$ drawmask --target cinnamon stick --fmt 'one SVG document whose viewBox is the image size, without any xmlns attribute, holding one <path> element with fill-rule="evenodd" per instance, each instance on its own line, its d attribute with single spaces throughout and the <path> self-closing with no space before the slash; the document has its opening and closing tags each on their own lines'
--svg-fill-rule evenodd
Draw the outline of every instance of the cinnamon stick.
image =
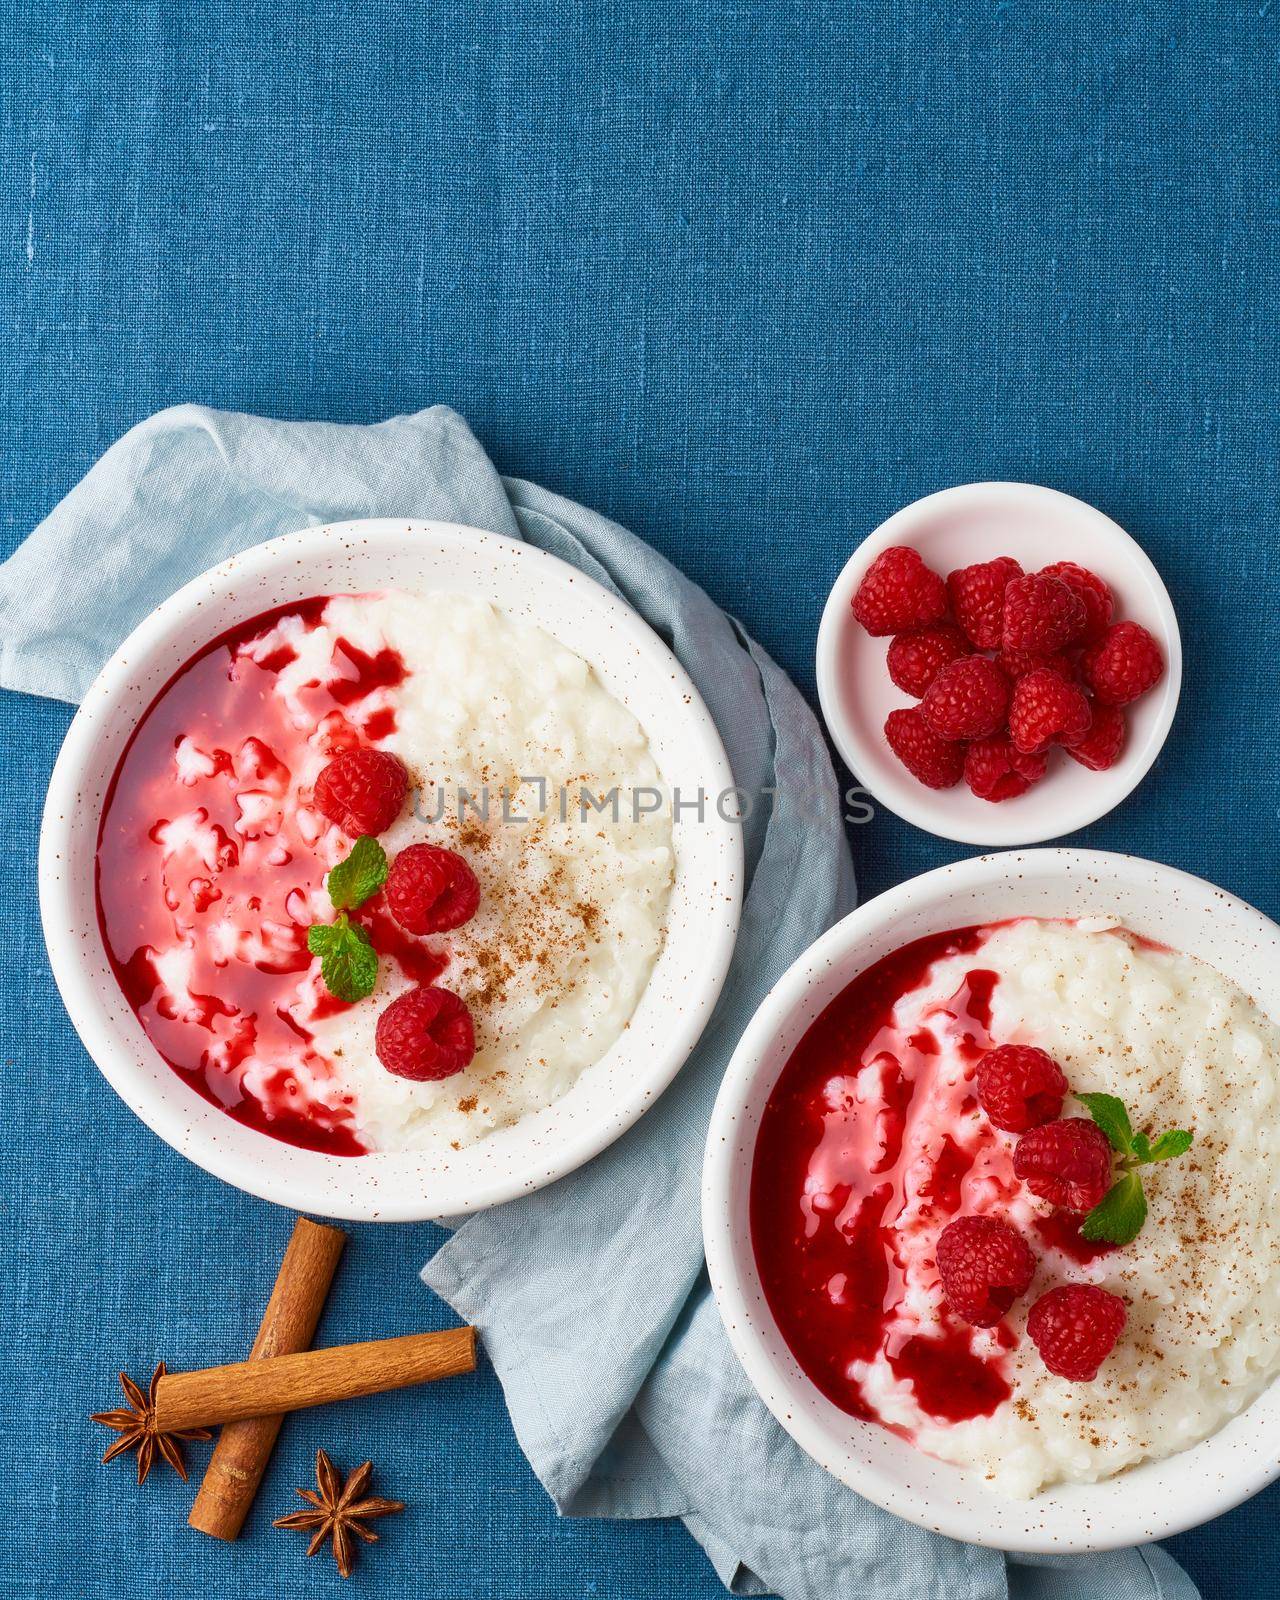
<svg viewBox="0 0 1280 1600">
<path fill-rule="evenodd" d="M 250 1354 L 252 1362 L 309 1348 L 347 1237 L 341 1230 L 300 1217 L 296 1222 Z M 232 1541 L 239 1535 L 271 1456 L 283 1419 L 282 1412 L 229 1423 L 222 1430 L 188 1518 L 191 1527 L 217 1538 Z"/>
<path fill-rule="evenodd" d="M 158 1384 L 154 1425 L 162 1432 L 227 1423 L 400 1388 L 472 1371 L 475 1366 L 475 1329 L 461 1328 L 288 1354 L 195 1372 L 166 1374 Z"/>
</svg>

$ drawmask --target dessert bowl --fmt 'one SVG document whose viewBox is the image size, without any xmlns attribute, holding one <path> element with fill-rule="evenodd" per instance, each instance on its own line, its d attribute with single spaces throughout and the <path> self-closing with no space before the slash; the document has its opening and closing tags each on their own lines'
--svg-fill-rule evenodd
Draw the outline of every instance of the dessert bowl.
<svg viewBox="0 0 1280 1600">
<path fill-rule="evenodd" d="M 855 550 L 835 582 L 823 611 L 816 651 L 816 677 L 823 716 L 834 743 L 861 784 L 899 816 L 940 837 L 980 846 L 1005 847 L 1031 844 L 1067 835 L 1098 819 L 1121 802 L 1145 776 L 1165 743 L 1176 710 L 1181 684 L 1181 642 L 1173 604 L 1154 565 L 1130 535 L 1099 510 L 1068 495 L 1042 486 L 1008 482 L 982 482 L 948 488 L 907 505 L 882 523 Z M 902 545 L 916 547 L 926 564 L 943 577 L 960 567 L 1008 554 L 1028 572 L 1065 559 L 1093 570 L 1109 584 L 1116 598 L 1116 616 L 1140 623 L 1154 635 L 1164 653 L 1165 675 L 1152 691 L 1127 708 L 1128 730 L 1124 751 L 1111 769 L 1091 772 L 1058 752 L 1046 777 L 1021 797 L 994 803 L 979 798 L 963 783 L 944 791 L 925 788 L 901 765 L 886 743 L 882 728 L 890 710 L 915 703 L 891 682 L 885 662 L 887 639 L 870 637 L 854 620 L 850 603 L 868 567 L 886 548 Z"/>
<path fill-rule="evenodd" d="M 975 858 L 925 874 L 869 902 L 824 935 L 776 984 L 747 1028 L 722 1083 L 707 1141 L 702 1197 L 705 1246 L 711 1281 L 731 1345 L 755 1388 L 783 1427 L 830 1473 L 881 1507 L 948 1536 L 1018 1552 L 1098 1551 L 1163 1538 L 1223 1513 L 1280 1475 L 1280 1387 L 1273 1382 L 1215 1432 L 1177 1453 L 1146 1461 L 1097 1482 L 1057 1482 L 1024 1501 L 997 1494 L 979 1473 L 936 1458 L 875 1422 L 861 1420 L 832 1402 L 804 1372 L 783 1336 L 764 1292 L 752 1240 L 750 1214 L 752 1166 L 764 1108 L 789 1058 L 813 1022 L 854 977 L 907 943 L 948 930 L 1016 918 L 1116 918 L 1133 933 L 1180 951 L 1209 953 L 1209 965 L 1241 989 L 1272 1024 L 1280 1019 L 1280 929 L 1257 911 L 1199 879 L 1147 861 L 1109 853 L 1045 849 Z"/>
<path fill-rule="evenodd" d="M 554 1102 L 459 1149 L 374 1150 L 354 1158 L 282 1142 L 234 1119 L 195 1091 L 158 1053 L 121 988 L 104 944 L 95 887 L 99 826 L 117 764 L 147 707 L 200 648 L 246 621 L 318 595 L 361 595 L 384 591 L 454 593 L 491 604 L 515 624 L 534 626 L 574 652 L 641 730 L 665 786 L 714 798 L 732 789 L 732 776 L 718 733 L 691 681 L 664 644 L 630 608 L 582 573 L 536 548 L 486 532 L 443 523 L 376 520 L 312 528 L 271 540 L 194 579 L 146 618 L 104 667 L 73 721 L 52 775 L 42 826 L 39 867 L 42 920 L 54 975 L 74 1025 L 91 1057 L 127 1104 L 173 1147 L 217 1176 L 274 1202 L 335 1217 L 403 1221 L 459 1215 L 532 1191 L 587 1161 L 634 1122 L 671 1081 L 699 1037 L 717 998 L 734 947 L 741 899 L 741 827 L 715 803 L 680 810 L 672 827 L 674 866 L 661 945 L 629 1022 L 609 1048 Z"/>
</svg>

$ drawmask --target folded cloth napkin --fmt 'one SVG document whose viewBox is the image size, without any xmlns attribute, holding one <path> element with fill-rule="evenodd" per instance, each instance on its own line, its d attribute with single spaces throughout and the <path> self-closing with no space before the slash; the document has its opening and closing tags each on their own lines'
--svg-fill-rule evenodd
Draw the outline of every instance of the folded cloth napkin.
<svg viewBox="0 0 1280 1600">
<path fill-rule="evenodd" d="M 847 1594 L 883 1600 L 1196 1600 L 1192 1583 L 1158 1546 L 1087 1559 L 1009 1557 L 926 1533 L 870 1505 L 812 1464 L 759 1403 L 730 1351 L 708 1289 L 701 1253 L 698 1195 L 702 1143 L 712 1102 L 732 1046 L 758 1001 L 791 961 L 855 899 L 834 775 L 815 719 L 783 672 L 706 595 L 639 539 L 600 516 L 529 484 L 500 478 L 464 422 L 444 407 L 366 427 L 273 421 L 185 406 L 159 413 L 124 436 L 0 569 L 0 685 L 76 701 L 126 632 L 183 581 L 228 556 L 285 530 L 363 516 L 439 517 L 526 539 L 584 570 L 625 598 L 671 646 L 695 680 L 721 730 L 740 789 L 774 797 L 746 823 L 748 883 L 740 940 L 721 1002 L 701 1043 L 672 1088 L 635 1128 L 587 1167 L 541 1193 L 463 1222 L 424 1270 L 425 1281 L 482 1331 L 525 1454 L 564 1514 L 682 1518 L 733 1592 L 816 1600 Z"/>
</svg>

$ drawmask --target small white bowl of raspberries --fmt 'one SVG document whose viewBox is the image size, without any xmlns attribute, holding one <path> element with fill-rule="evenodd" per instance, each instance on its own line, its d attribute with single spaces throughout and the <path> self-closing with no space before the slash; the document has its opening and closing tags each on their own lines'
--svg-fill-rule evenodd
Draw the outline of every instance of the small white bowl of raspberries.
<svg viewBox="0 0 1280 1600">
<path fill-rule="evenodd" d="M 832 739 L 862 786 L 897 814 L 938 836 L 983 846 L 1016 846 L 1061 837 L 1098 819 L 1125 798 L 1148 772 L 1166 739 L 1178 703 L 1182 650 L 1174 608 L 1157 571 L 1133 538 L 1099 510 L 1060 492 L 1034 485 L 991 482 L 958 486 L 918 500 L 887 519 L 853 554 L 835 583 L 824 611 L 817 646 L 817 680 L 822 709 Z"/>
</svg>

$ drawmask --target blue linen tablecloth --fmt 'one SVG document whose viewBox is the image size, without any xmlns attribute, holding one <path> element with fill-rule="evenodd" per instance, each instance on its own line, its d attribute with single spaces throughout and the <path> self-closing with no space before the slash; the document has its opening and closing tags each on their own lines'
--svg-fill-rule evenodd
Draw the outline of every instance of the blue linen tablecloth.
<svg viewBox="0 0 1280 1600">
<path fill-rule="evenodd" d="M 422 11 L 384 1 L 140 9 L 34 0 L 3 12 L 0 300 L 0 553 L 11 551 L 126 427 L 187 399 L 270 415 L 367 422 L 444 398 L 464 413 L 501 468 L 598 508 L 641 534 L 708 590 L 811 694 L 813 634 L 826 590 L 853 542 L 900 503 L 951 482 L 995 476 L 1044 481 L 1098 503 L 1138 536 L 1159 564 L 1180 611 L 1189 663 L 1182 710 L 1166 755 L 1129 803 L 1072 841 L 1146 853 L 1209 876 L 1276 914 L 1276 728 L 1269 709 L 1280 557 L 1272 529 L 1280 482 L 1274 93 L 1280 13 L 1268 2 L 1056 6 L 1040 0 L 872 0 L 866 4 L 533 4 L 489 13 L 455 0 Z M 0 695 L 7 843 L 0 855 L 0 1110 L 10 1244 L 2 1260 L 10 1413 L 1 1496 L 11 1537 L 0 1557 L 0 1594 L 307 1596 L 345 1588 L 267 1527 L 323 1442 L 347 1462 L 374 1454 L 386 1489 L 413 1502 L 348 1590 L 488 1600 L 715 1595 L 719 1581 L 678 1524 L 557 1520 L 515 1446 L 492 1371 L 421 1397 L 388 1396 L 289 1421 L 245 1541 L 225 1550 L 187 1532 L 181 1484 L 95 1468 L 87 1412 L 108 1403 L 114 1366 L 223 1361 L 250 1342 L 289 1220 L 204 1178 L 125 1114 L 69 1034 L 43 964 L 29 867 L 44 784 L 69 712 L 52 702 Z M 402 1331 L 448 1312 L 411 1284 L 434 1230 L 358 1228 L 320 1336 L 332 1341 Z M 1171 1546 L 1209 1600 L 1278 1594 L 1272 1491 Z M 878 813 L 850 834 L 862 895 L 964 853 Z"/>
</svg>

